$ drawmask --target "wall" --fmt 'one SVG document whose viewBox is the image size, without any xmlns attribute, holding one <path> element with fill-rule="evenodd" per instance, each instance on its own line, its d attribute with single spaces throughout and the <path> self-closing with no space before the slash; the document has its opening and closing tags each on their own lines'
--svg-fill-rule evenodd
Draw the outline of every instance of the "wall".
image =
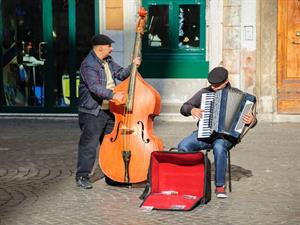
<svg viewBox="0 0 300 225">
<path fill-rule="evenodd" d="M 256 7 L 256 2 L 252 0 L 225 0 L 224 3 L 223 44 L 223 65 L 230 71 L 230 80 L 233 86 L 237 87 L 244 91 L 255 94 L 255 88 L 256 56 Z"/>
<path fill-rule="evenodd" d="M 266 1 L 258 1 L 257 20 L 257 24 L 258 28 L 257 33 L 257 46 L 258 50 L 257 53 L 257 74 L 256 72 L 257 80 L 256 85 L 259 98 L 259 105 L 258 110 L 260 114 L 264 114 L 264 119 L 272 120 L 272 115 L 276 110 L 276 44 L 277 22 L 277 0 L 268 0 Z"/>
<path fill-rule="evenodd" d="M 113 45 L 113 53 L 112 55 L 117 62 L 121 65 L 125 64 L 124 63 L 124 45 L 125 47 L 124 38 L 124 31 L 123 33 L 124 28 L 123 23 L 124 25 L 124 18 L 123 14 L 124 10 L 123 4 L 123 0 L 99 0 L 100 5 L 99 3 L 100 10 L 99 8 L 100 16 L 100 21 L 99 26 L 100 24 L 100 33 L 106 34 L 107 35 L 111 37 L 115 42 Z M 122 13 L 122 16 L 118 15 Z"/>
</svg>

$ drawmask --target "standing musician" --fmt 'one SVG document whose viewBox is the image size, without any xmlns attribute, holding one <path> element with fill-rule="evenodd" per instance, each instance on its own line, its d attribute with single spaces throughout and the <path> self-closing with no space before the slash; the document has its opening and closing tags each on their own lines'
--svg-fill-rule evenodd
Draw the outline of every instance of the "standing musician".
<svg viewBox="0 0 300 225">
<path fill-rule="evenodd" d="M 91 172 L 95 161 L 99 141 L 101 143 L 103 135 L 111 132 L 114 126 L 114 116 L 111 112 L 110 114 L 108 102 L 112 100 L 117 102 L 120 104 L 124 104 L 126 100 L 126 96 L 124 92 L 112 92 L 116 84 L 116 79 L 121 80 L 125 80 L 130 74 L 131 64 L 127 68 L 123 68 L 114 61 L 110 54 L 114 48 L 110 45 L 115 42 L 106 35 L 98 34 L 91 38 L 92 49 L 83 61 L 80 68 L 81 78 L 79 88 L 79 124 L 81 132 L 78 149 L 78 158 L 76 175 L 75 179 L 76 179 L 77 186 L 87 189 L 93 188 L 88 176 Z M 141 62 L 140 57 L 133 58 L 133 63 L 138 67 Z"/>
<path fill-rule="evenodd" d="M 225 179 L 227 167 L 227 153 L 235 144 L 226 139 L 221 135 L 207 141 L 203 141 L 198 139 L 198 132 L 194 131 L 193 133 L 186 137 L 179 143 L 178 147 L 179 151 L 188 152 L 201 150 L 206 149 L 213 149 L 215 168 L 215 184 L 216 188 L 215 191 L 218 198 L 228 198 L 225 189 Z M 221 67 L 215 67 L 208 75 L 208 80 L 210 84 L 209 86 L 198 91 L 193 97 L 183 104 L 180 110 L 181 114 L 185 116 L 190 116 L 191 114 L 194 118 L 201 119 L 203 115 L 204 110 L 200 109 L 201 99 L 203 93 L 214 92 L 226 88 L 230 88 L 231 86 L 228 79 L 228 72 L 225 68 Z M 249 128 L 254 126 L 257 122 L 254 111 L 244 115 L 243 121 Z"/>
</svg>

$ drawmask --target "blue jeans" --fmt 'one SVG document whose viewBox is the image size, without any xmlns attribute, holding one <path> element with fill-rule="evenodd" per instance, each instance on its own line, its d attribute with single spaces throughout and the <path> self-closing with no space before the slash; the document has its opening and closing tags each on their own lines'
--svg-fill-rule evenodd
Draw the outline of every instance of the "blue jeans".
<svg viewBox="0 0 300 225">
<path fill-rule="evenodd" d="M 87 113 L 79 112 L 79 124 L 81 132 L 78 149 L 78 159 L 77 163 L 76 180 L 80 177 L 88 177 L 92 170 L 95 162 L 96 157 L 99 144 L 102 140 L 104 135 L 110 133 L 114 126 L 114 115 L 108 111 L 100 110 L 97 116 Z"/>
<path fill-rule="evenodd" d="M 228 151 L 233 147 L 232 143 L 225 139 L 217 139 L 212 142 L 212 143 L 201 141 L 197 138 L 199 132 L 195 131 L 193 133 L 185 138 L 178 144 L 178 148 L 181 150 L 179 151 L 188 152 L 203 150 L 208 149 L 213 149 L 215 168 L 215 185 L 217 186 L 221 186 L 225 185 L 225 180 L 227 168 L 227 151 Z"/>
</svg>

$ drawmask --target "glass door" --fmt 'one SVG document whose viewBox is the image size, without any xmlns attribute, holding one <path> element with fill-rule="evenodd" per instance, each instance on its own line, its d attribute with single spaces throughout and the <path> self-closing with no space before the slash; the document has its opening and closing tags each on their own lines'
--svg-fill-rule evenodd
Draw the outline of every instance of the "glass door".
<svg viewBox="0 0 300 225">
<path fill-rule="evenodd" d="M 95 16 L 94 12 L 95 8 L 95 1 L 86 1 L 72 0 L 66 1 L 56 0 L 52 0 L 53 30 L 53 64 L 54 62 L 53 71 L 53 86 L 51 95 L 55 96 L 54 103 L 54 107 L 63 107 L 76 106 L 77 104 L 79 80 L 79 70 L 81 62 L 91 49 L 90 42 L 91 37 L 94 35 L 95 29 Z"/>
<path fill-rule="evenodd" d="M 95 15 L 98 15 L 99 6 L 98 0 L 91 1 L 69 0 L 0 0 L 1 5 L 0 14 L 0 42 L 2 45 L 0 52 L 2 55 L 0 62 L 2 66 L 0 73 L 0 108 L 0 112 L 19 112 L 23 113 L 34 112 L 56 113 L 73 112 L 77 111 L 78 86 L 79 82 L 79 69 L 81 62 L 91 49 L 90 40 L 99 24 L 95 22 Z"/>
<path fill-rule="evenodd" d="M 45 102 L 44 96 L 45 86 L 45 62 L 48 60 L 43 51 L 46 44 L 43 40 L 42 29 L 42 1 L 38 0 L 27 1 L 23 0 L 11 0 L 9 1 L 1 1 L 2 17 L 2 77 L 3 83 L 2 87 L 3 99 L 2 99 L 4 106 L 13 106 L 17 107 L 28 106 L 33 107 L 44 106 Z"/>
</svg>

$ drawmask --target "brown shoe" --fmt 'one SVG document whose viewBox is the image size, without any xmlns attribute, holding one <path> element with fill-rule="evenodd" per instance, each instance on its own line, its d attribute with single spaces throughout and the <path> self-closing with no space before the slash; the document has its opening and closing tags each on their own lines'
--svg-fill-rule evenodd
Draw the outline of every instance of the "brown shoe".
<svg viewBox="0 0 300 225">
<path fill-rule="evenodd" d="M 94 183 L 95 182 L 99 180 L 100 180 L 105 177 L 105 176 L 100 167 L 99 166 L 90 174 L 89 178 L 90 182 Z"/>
</svg>

